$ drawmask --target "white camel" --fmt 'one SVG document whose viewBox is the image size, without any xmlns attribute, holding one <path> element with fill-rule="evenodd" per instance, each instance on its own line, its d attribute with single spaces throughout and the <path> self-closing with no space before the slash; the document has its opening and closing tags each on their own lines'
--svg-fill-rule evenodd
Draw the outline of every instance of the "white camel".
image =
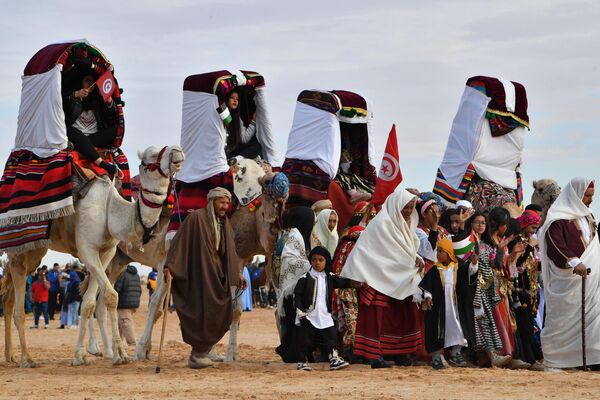
<svg viewBox="0 0 600 400">
<path fill-rule="evenodd" d="M 50 249 L 74 255 L 84 263 L 90 274 L 89 290 L 84 295 L 80 313 L 81 319 L 78 341 L 73 360 L 73 365 L 85 364 L 86 353 L 83 344 L 88 325 L 88 321 L 94 312 L 97 292 L 101 292 L 111 324 L 113 363 L 118 364 L 130 361 L 118 331 L 118 318 L 116 309 L 118 297 L 105 272 L 109 263 L 114 257 L 117 245 L 121 241 L 127 243 L 136 243 L 158 222 L 162 207 L 166 198 L 171 176 L 180 170 L 184 158 L 183 151 L 177 146 L 160 148 L 150 147 L 140 154 L 140 177 L 142 193 L 137 202 L 130 202 L 123 199 L 114 187 L 114 183 L 106 179 L 96 179 L 90 184 L 90 188 L 86 196 L 75 204 L 75 214 L 53 221 L 50 236 Z M 2 290 L 5 294 L 5 355 L 7 362 L 17 362 L 13 353 L 10 323 L 11 314 L 19 334 L 21 349 L 20 367 L 35 367 L 35 363 L 28 352 L 24 327 L 25 320 L 24 301 L 26 276 L 34 271 L 47 251 L 46 247 L 17 254 L 9 254 L 8 271 Z"/>
<path fill-rule="evenodd" d="M 238 160 L 238 165 L 232 165 L 233 171 L 241 170 L 246 171 L 247 176 L 258 179 L 262 188 L 261 205 L 254 213 L 247 207 L 241 207 L 234 212 L 231 218 L 232 226 L 235 226 L 234 233 L 234 239 L 236 243 L 236 250 L 240 259 L 240 270 L 256 255 L 267 255 L 267 265 L 266 270 L 270 272 L 270 256 L 273 252 L 279 228 L 278 219 L 283 211 L 287 197 L 281 198 L 266 193 L 268 184 L 275 174 L 267 166 L 265 171 L 257 170 L 253 160 Z M 156 266 L 158 270 L 157 287 L 151 298 L 148 312 L 148 316 L 144 332 L 137 344 L 136 353 L 138 360 L 149 359 L 151 348 L 151 341 L 153 326 L 163 313 L 160 306 L 164 303 L 166 292 L 163 275 L 164 258 Z M 234 301 L 234 315 L 230 330 L 229 341 L 225 361 L 239 360 L 239 354 L 237 340 L 237 334 L 241 313 L 241 301 Z M 231 293 L 235 298 L 235 290 Z"/>
</svg>

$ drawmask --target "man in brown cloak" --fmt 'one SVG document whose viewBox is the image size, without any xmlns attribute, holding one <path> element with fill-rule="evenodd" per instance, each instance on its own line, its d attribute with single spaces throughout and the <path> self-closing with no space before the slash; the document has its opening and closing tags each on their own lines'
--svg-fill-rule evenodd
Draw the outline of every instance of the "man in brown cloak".
<svg viewBox="0 0 600 400">
<path fill-rule="evenodd" d="M 231 194 L 224 188 L 214 188 L 207 194 L 208 208 L 197 210 L 188 215 L 171 242 L 165 265 L 165 276 L 171 273 L 173 299 L 180 322 L 183 340 L 193 347 L 188 364 L 189 368 L 204 368 L 213 365 L 208 356 L 209 351 L 226 333 L 232 320 L 232 305 L 231 286 L 241 286 L 243 281 L 240 276 L 239 263 L 230 222 L 225 215 L 231 200 Z"/>
</svg>

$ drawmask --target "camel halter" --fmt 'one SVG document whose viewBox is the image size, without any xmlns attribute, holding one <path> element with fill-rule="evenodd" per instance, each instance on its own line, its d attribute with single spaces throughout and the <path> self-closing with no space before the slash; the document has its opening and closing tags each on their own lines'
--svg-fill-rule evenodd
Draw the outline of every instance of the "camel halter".
<svg viewBox="0 0 600 400">
<path fill-rule="evenodd" d="M 169 175 L 165 174 L 163 170 L 161 168 L 161 161 L 165 151 L 166 151 L 167 147 L 168 146 L 164 146 L 159 152 L 156 161 L 152 163 L 146 163 L 142 160 L 141 164 L 147 172 L 148 171 L 158 171 L 160 175 L 164 177 L 165 178 L 169 178 Z"/>
</svg>

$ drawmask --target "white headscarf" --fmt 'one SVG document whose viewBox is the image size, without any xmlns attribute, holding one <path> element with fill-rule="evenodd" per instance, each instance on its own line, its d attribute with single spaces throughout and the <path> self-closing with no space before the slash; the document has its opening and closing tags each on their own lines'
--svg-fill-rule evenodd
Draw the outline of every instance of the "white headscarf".
<svg viewBox="0 0 600 400">
<path fill-rule="evenodd" d="M 584 178 L 574 178 L 565 187 L 548 211 L 547 217 L 539 235 L 546 310 L 546 318 L 541 337 L 545 366 L 556 368 L 576 367 L 582 365 L 581 342 L 581 290 L 582 280 L 572 273 L 572 269 L 555 265 L 548 255 L 547 232 L 552 223 L 558 220 L 574 220 L 590 216 L 591 210 L 583 203 L 582 199 L 592 180 Z M 600 243 L 596 237 L 587 246 L 580 259 L 591 271 L 586 280 L 586 312 L 585 316 L 586 332 L 600 332 Z M 587 340 L 587 359 L 589 364 L 600 364 L 600 340 L 597 334 L 590 334 Z"/>
<path fill-rule="evenodd" d="M 209 217 L 213 226 L 214 231 L 215 235 L 215 240 L 216 250 L 218 250 L 220 245 L 221 235 L 221 226 L 217 218 L 214 208 L 214 199 L 222 197 L 225 197 L 231 200 L 231 193 L 226 189 L 221 187 L 217 187 L 210 190 L 207 195 L 208 206 L 207 206 Z"/>
<path fill-rule="evenodd" d="M 366 283 L 378 291 L 388 296 L 401 300 L 413 295 L 418 291 L 418 285 L 421 279 L 415 264 L 419 242 L 415 232 L 418 222 L 417 212 L 413 209 L 410 219 L 410 224 L 406 223 L 401 213 L 403 208 L 416 197 L 404 189 L 398 189 L 387 198 L 381 210 L 369 224 L 361 235 L 349 256 L 341 275 L 342 277 Z"/>
<path fill-rule="evenodd" d="M 311 249 L 319 245 L 326 248 L 329 252 L 332 258 L 333 258 L 339 239 L 337 231 L 337 223 L 332 232 L 329 229 L 328 224 L 330 215 L 336 211 L 330 209 L 324 209 L 318 214 L 316 223 L 311 234 Z"/>
<path fill-rule="evenodd" d="M 549 227 L 551 223 L 557 220 L 571 220 L 587 216 L 591 214 L 590 208 L 585 205 L 582 200 L 587 189 L 593 181 L 593 180 L 581 177 L 577 177 L 572 179 L 562 191 L 556 200 L 552 205 L 548 211 L 544 225 L 542 229 L 544 231 Z"/>
</svg>

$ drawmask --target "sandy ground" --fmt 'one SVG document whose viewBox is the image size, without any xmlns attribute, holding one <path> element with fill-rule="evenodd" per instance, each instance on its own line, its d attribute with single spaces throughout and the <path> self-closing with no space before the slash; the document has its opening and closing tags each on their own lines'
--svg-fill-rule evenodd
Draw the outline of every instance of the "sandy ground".
<svg viewBox="0 0 600 400">
<path fill-rule="evenodd" d="M 600 374 L 578 372 L 546 373 L 489 369 L 451 369 L 433 372 L 430 367 L 396 367 L 385 370 L 374 370 L 362 365 L 354 365 L 342 371 L 329 372 L 324 364 L 315 364 L 312 372 L 297 372 L 294 365 L 282 363 L 274 352 L 278 339 L 272 310 L 257 309 L 243 314 L 239 338 L 242 362 L 232 364 L 220 363 L 214 368 L 203 370 L 187 369 L 188 346 L 182 342 L 176 314 L 169 314 L 164 353 L 165 357 L 161 374 L 155 374 L 155 361 L 135 362 L 127 365 L 113 366 L 110 361 L 89 356 L 90 365 L 75 367 L 69 366 L 76 341 L 77 330 L 58 330 L 58 321 L 52 321 L 48 330 L 31 330 L 32 316 L 28 316 L 26 333 L 32 356 L 40 366 L 34 369 L 20 369 L 1 360 L 0 367 L 0 398 L 23 399 L 39 398 L 86 399 L 154 399 L 158 398 L 247 399 L 275 399 L 359 398 L 397 399 L 479 399 L 485 398 L 506 399 L 559 399 L 600 399 Z M 137 334 L 141 336 L 146 313 L 145 304 L 135 315 Z M 153 336 L 153 357 L 157 356 L 160 331 L 158 327 Z M 220 351 L 225 351 L 226 336 L 218 346 Z M 0 323 L 0 335 L 4 338 L 4 319 Z M 4 343 L 2 339 L 0 350 L 3 359 Z"/>
</svg>

